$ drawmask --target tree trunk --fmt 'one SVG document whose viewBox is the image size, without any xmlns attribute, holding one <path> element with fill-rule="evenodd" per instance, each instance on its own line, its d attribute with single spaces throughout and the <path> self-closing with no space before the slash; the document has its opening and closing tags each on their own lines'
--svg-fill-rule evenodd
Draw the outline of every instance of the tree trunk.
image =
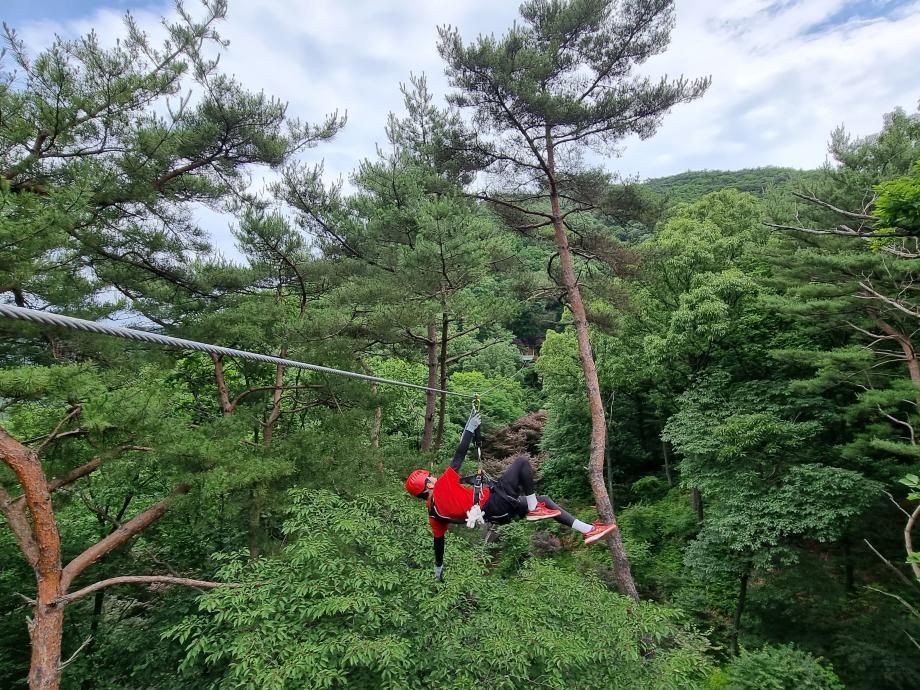
<svg viewBox="0 0 920 690">
<path fill-rule="evenodd" d="M 233 410 L 228 391 L 225 379 L 222 356 L 210 352 L 210 356 L 214 364 L 215 370 L 215 380 L 218 391 L 218 398 L 222 413 L 225 416 L 229 415 Z"/>
<path fill-rule="evenodd" d="M 670 452 L 669 443 L 662 439 L 661 442 L 662 455 L 664 463 L 664 467 L 667 481 L 669 487 L 673 487 L 673 482 L 670 467 Z"/>
<path fill-rule="evenodd" d="M 372 448 L 379 449 L 380 433 L 382 422 L 382 406 L 378 404 L 375 406 L 373 422 L 370 439 Z M 356 359 L 366 374 L 370 376 L 374 375 L 373 371 L 363 359 L 363 358 L 356 354 Z M 372 382 L 370 387 L 372 397 L 376 399 L 378 392 L 378 383 Z M 379 472 L 383 475 L 384 469 L 382 462 L 378 465 Z"/>
<path fill-rule="evenodd" d="M 371 437 L 371 444 L 373 449 L 378 449 L 380 444 L 380 434 L 382 423 L 382 407 L 378 404 L 375 408 Z M 373 393 L 376 397 L 377 388 L 376 383 L 373 387 Z"/>
<path fill-rule="evenodd" d="M 853 593 L 855 588 L 855 569 L 852 554 L 850 534 L 845 534 L 841 541 L 845 572 L 845 588 L 848 593 Z"/>
<path fill-rule="evenodd" d="M 39 583 L 39 600 L 33 610 L 33 620 L 29 626 L 32 651 L 30 671 L 28 677 L 30 690 L 59 690 L 61 671 L 60 666 L 64 608 L 60 606 L 48 605 L 60 595 L 59 582 L 44 581 Z"/>
<path fill-rule="evenodd" d="M 281 401 L 283 390 L 283 379 L 285 371 L 285 366 L 280 364 L 276 366 L 276 371 L 272 401 L 272 407 L 266 421 L 263 436 L 263 445 L 267 447 L 270 446 L 273 434 L 274 427 L 281 414 Z M 287 357 L 288 353 L 288 348 L 285 344 L 280 350 L 279 357 L 283 359 Z"/>
<path fill-rule="evenodd" d="M 612 481 L 611 450 L 609 443 L 609 424 L 611 424 L 613 407 L 615 400 L 615 390 L 611 395 L 606 418 L 608 424 L 607 431 L 607 436 L 605 439 L 605 456 L 606 476 L 608 496 L 613 494 Z"/>
<path fill-rule="evenodd" d="M 88 641 L 83 653 L 88 658 L 93 652 L 98 639 L 100 622 L 104 608 L 105 592 L 103 588 L 94 593 L 94 602 Z M 93 687 L 94 681 L 91 677 L 84 678 L 83 687 L 89 690 Z"/>
<path fill-rule="evenodd" d="M 60 680 L 60 660 L 63 625 L 63 607 L 53 605 L 55 600 L 63 594 L 60 537 L 54 514 L 50 489 L 36 452 L 24 446 L 0 429 L 0 453 L 5 464 L 15 473 L 21 487 L 31 518 L 31 526 L 26 521 L 11 520 L 8 511 L 22 512 L 20 506 L 8 506 L 4 512 L 14 533 L 26 527 L 29 532 L 16 535 L 18 543 L 35 574 L 37 586 L 37 595 L 29 628 L 32 650 L 29 677 L 30 690 L 57 690 Z"/>
<path fill-rule="evenodd" d="M 553 143 L 551 136 L 551 129 L 546 127 L 547 162 L 553 222 L 562 275 L 574 321 L 582 367 L 584 374 L 592 422 L 589 468 L 589 479 L 600 517 L 605 522 L 615 522 L 615 513 L 604 480 L 604 453 L 606 441 L 606 422 L 597 372 L 589 337 L 587 317 L 578 285 L 561 210 L 558 191 L 554 177 Z M 619 530 L 612 531 L 607 538 L 617 577 L 619 591 L 638 602 L 639 597 Z"/>
<path fill-rule="evenodd" d="M 690 504 L 696 515 L 699 522 L 703 522 L 704 516 L 703 507 L 703 503 L 700 491 L 696 488 L 692 488 L 690 495 Z"/>
<path fill-rule="evenodd" d="M 440 388 L 443 392 L 447 390 L 447 356 L 449 321 L 447 313 L 443 311 L 442 316 L 442 323 L 440 349 L 439 363 L 440 373 Z M 446 409 L 446 393 L 441 393 L 439 398 L 438 421 L 434 449 L 439 451 L 442 441 L 444 428 Z"/>
<path fill-rule="evenodd" d="M 738 656 L 739 650 L 738 640 L 742 615 L 746 603 L 747 587 L 751 569 L 750 564 L 746 564 L 740 578 L 739 594 L 734 615 L 730 639 L 730 653 L 734 656 Z"/>
<path fill-rule="evenodd" d="M 14 439 L 0 427 L 0 458 L 15 474 L 23 492 L 24 503 L 31 516 L 31 522 L 26 518 L 23 503 L 11 500 L 5 489 L 0 485 L 0 507 L 26 560 L 35 572 L 37 594 L 28 628 L 31 644 L 31 664 L 28 678 L 30 690 L 57 690 L 60 684 L 61 670 L 61 651 L 64 611 L 67 601 L 62 601 L 74 579 L 99 559 L 125 543 L 161 517 L 170 505 L 171 497 L 166 498 L 115 529 L 107 536 L 88 548 L 62 568 L 61 543 L 52 501 L 52 485 L 47 481 L 37 453 Z M 173 494 L 188 492 L 188 485 L 179 485 Z M 74 479 L 89 473 L 76 474 Z"/>
<path fill-rule="evenodd" d="M 438 359 L 436 329 L 435 323 L 432 319 L 428 324 L 427 331 L 428 374 L 426 386 L 433 390 L 437 384 L 438 368 Z M 436 393 L 429 389 L 426 394 L 426 406 L 421 451 L 429 451 L 432 446 L 436 400 Z"/>
<path fill-rule="evenodd" d="M 910 378 L 914 386 L 918 388 L 917 399 L 920 403 L 920 363 L 914 350 L 910 336 L 897 330 L 887 322 L 880 318 L 876 318 L 876 323 L 882 330 L 887 335 L 896 340 L 901 347 L 907 364 Z"/>
<path fill-rule="evenodd" d="M 251 559 L 256 559 L 261 555 L 262 520 L 261 522 L 262 499 L 260 487 L 256 486 L 252 490 L 250 494 L 249 519 L 248 542 L 249 551 Z"/>
</svg>

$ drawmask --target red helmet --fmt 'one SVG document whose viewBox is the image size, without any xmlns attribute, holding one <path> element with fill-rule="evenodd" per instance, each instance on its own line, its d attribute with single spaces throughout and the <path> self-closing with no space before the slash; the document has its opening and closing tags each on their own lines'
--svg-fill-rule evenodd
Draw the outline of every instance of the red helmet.
<svg viewBox="0 0 920 690">
<path fill-rule="evenodd" d="M 421 469 L 417 469 L 410 474 L 405 483 L 406 490 L 412 495 L 417 497 L 426 490 L 426 481 L 431 472 Z"/>
</svg>

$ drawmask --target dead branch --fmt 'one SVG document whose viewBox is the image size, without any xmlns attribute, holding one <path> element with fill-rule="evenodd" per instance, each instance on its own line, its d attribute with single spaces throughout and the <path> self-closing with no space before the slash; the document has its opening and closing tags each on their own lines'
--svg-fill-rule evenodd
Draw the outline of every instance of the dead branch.
<svg viewBox="0 0 920 690">
<path fill-rule="evenodd" d="M 906 511 L 896 500 L 891 493 L 886 491 L 884 492 L 889 499 L 897 509 L 901 512 L 910 520 L 911 514 Z"/>
<path fill-rule="evenodd" d="M 809 228 L 801 226 L 794 226 L 764 222 L 763 224 L 774 229 L 784 231 L 791 231 L 819 235 L 834 235 L 860 238 L 865 240 L 880 238 L 915 237 L 916 233 L 902 230 L 898 230 L 891 232 L 878 233 L 873 230 L 863 231 L 854 229 L 844 224 L 839 225 L 835 228 L 829 229 L 823 229 Z"/>
<path fill-rule="evenodd" d="M 74 661 L 78 654 L 86 648 L 88 644 L 92 641 L 93 637 L 92 635 L 85 640 L 71 656 L 70 658 L 63 662 L 58 665 L 58 669 L 61 670 Z"/>
<path fill-rule="evenodd" d="M 904 529 L 904 538 L 906 550 L 909 558 L 915 554 L 912 546 L 912 530 L 920 513 L 920 505 L 919 503 L 911 514 L 907 523 Z M 909 564 L 919 584 L 920 582 L 920 564 L 912 561 Z"/>
<path fill-rule="evenodd" d="M 232 412 L 236 408 L 243 398 L 251 394 L 262 391 L 270 391 L 282 390 L 280 391 L 299 389 L 322 389 L 326 387 L 322 384 L 302 384 L 298 385 L 278 386 L 270 385 L 253 387 L 242 392 L 233 399 L 228 406 Z"/>
<path fill-rule="evenodd" d="M 884 295 L 878 292 L 865 282 L 860 282 L 859 286 L 869 294 L 868 296 L 856 295 L 859 299 L 872 299 L 880 301 L 906 314 L 915 318 L 920 318 L 920 312 L 909 308 L 900 302 Z"/>
<path fill-rule="evenodd" d="M 906 608 L 910 611 L 913 616 L 920 618 L 920 612 L 919 612 L 905 600 L 901 596 L 891 593 L 890 593 L 872 586 L 866 586 L 866 588 L 897 600 Z"/>
<path fill-rule="evenodd" d="M 891 421 L 907 428 L 910 434 L 911 445 L 916 446 L 915 432 L 912 424 L 906 421 L 903 421 L 885 412 L 878 403 L 877 407 L 880 413 Z"/>
<path fill-rule="evenodd" d="M 833 211 L 842 216 L 858 220 L 877 220 L 877 217 L 863 213 L 857 213 L 846 211 L 835 206 L 812 195 L 808 195 L 792 191 L 792 194 L 797 197 L 810 203 L 818 205 Z"/>
<path fill-rule="evenodd" d="M 868 540 L 864 539 L 866 544 L 884 563 L 887 566 L 895 573 L 902 582 L 908 586 L 913 586 L 909 578 L 878 551 L 874 548 Z"/>
<path fill-rule="evenodd" d="M 81 414 L 82 410 L 80 405 L 74 405 L 55 427 L 50 434 L 48 434 L 35 450 L 39 452 L 52 441 L 59 437 L 60 429 L 67 423 Z M 74 435 L 79 429 L 67 432 L 68 435 Z M 60 434 L 61 437 L 65 434 Z"/>
</svg>

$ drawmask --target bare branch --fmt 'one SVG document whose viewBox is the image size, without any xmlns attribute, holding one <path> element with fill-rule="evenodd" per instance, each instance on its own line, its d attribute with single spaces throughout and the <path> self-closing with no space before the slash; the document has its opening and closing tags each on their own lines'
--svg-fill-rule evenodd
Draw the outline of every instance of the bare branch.
<svg viewBox="0 0 920 690">
<path fill-rule="evenodd" d="M 78 654 L 86 648 L 89 643 L 94 639 L 92 635 L 85 640 L 71 656 L 70 658 L 63 662 L 58 665 L 58 669 L 61 670 L 67 666 L 74 661 Z"/>
<path fill-rule="evenodd" d="M 444 364 L 451 364 L 463 359 L 502 342 L 502 339 L 496 339 L 474 349 L 461 354 L 450 357 L 445 360 Z"/>
<path fill-rule="evenodd" d="M 552 221 L 553 218 L 551 214 L 524 207 L 506 200 L 491 196 L 474 194 L 469 196 L 473 198 L 506 207 L 519 212 L 523 214 L 541 217 Z"/>
<path fill-rule="evenodd" d="M 169 576 L 119 576 L 97 582 L 93 584 L 60 597 L 54 600 L 54 605 L 66 605 L 73 601 L 86 595 L 107 587 L 122 584 L 165 584 L 178 585 L 202 589 L 211 589 L 219 587 L 242 587 L 243 583 L 224 583 Z"/>
<path fill-rule="evenodd" d="M 235 409 L 244 397 L 257 392 L 270 390 L 274 391 L 276 390 L 315 389 L 322 389 L 326 387 L 321 384 L 301 384 L 297 385 L 277 386 L 272 385 L 253 387 L 242 392 L 234 398 L 230 405 L 231 411 Z"/>
<path fill-rule="evenodd" d="M 904 529 L 904 538 L 906 551 L 909 558 L 915 555 L 912 545 L 912 530 L 920 513 L 920 505 L 919 503 L 911 514 L 907 523 Z M 920 564 L 910 560 L 909 564 L 919 584 L 920 584 Z"/>
<path fill-rule="evenodd" d="M 868 540 L 864 538 L 864 541 L 869 548 L 895 573 L 902 582 L 908 586 L 914 585 L 904 573 L 896 567 L 878 551 L 874 548 Z"/>
<path fill-rule="evenodd" d="M 863 299 L 872 299 L 880 301 L 906 314 L 915 318 L 920 318 L 920 312 L 909 308 L 900 302 L 884 295 L 876 291 L 866 281 L 861 281 L 858 285 L 870 294 L 868 296 L 856 295 L 856 297 Z"/>
<path fill-rule="evenodd" d="M 916 617 L 920 618 L 920 613 L 904 599 L 898 595 L 890 593 L 872 586 L 866 586 L 866 588 L 889 597 L 896 599 Z"/>
<path fill-rule="evenodd" d="M 812 195 L 808 195 L 792 191 L 792 195 L 811 203 L 818 205 L 833 211 L 838 214 L 848 218 L 859 220 L 877 220 L 877 217 L 863 213 L 857 213 L 846 211 L 835 206 Z"/>
<path fill-rule="evenodd" d="M 78 433 L 83 433 L 78 429 L 63 433 L 59 433 L 62 427 L 81 413 L 81 407 L 77 405 L 70 409 L 66 415 L 60 421 L 55 427 L 50 434 L 33 438 L 23 442 L 25 444 L 44 439 L 34 451 L 41 452 L 42 449 L 55 439 L 69 435 L 74 435 Z"/>
<path fill-rule="evenodd" d="M 14 595 L 20 598 L 27 604 L 34 607 L 37 603 L 37 601 L 19 592 L 13 592 Z"/>
<path fill-rule="evenodd" d="M 906 511 L 896 500 L 892 495 L 892 494 L 886 491 L 885 493 L 898 510 L 899 510 L 910 520 L 911 514 Z"/>
<path fill-rule="evenodd" d="M 765 222 L 763 224 L 778 230 L 799 232 L 818 235 L 834 235 L 860 238 L 865 239 L 905 237 L 915 237 L 916 233 L 900 229 L 892 232 L 877 233 L 871 230 L 867 231 L 861 231 L 855 230 L 846 225 L 840 225 L 833 229 L 824 229 L 808 228 L 800 226 L 794 226 Z"/>
<path fill-rule="evenodd" d="M 891 421 L 900 425 L 906 426 L 910 434 L 911 445 L 916 447 L 916 440 L 914 428 L 909 422 L 903 421 L 885 412 L 879 404 L 876 405 L 880 413 Z"/>
<path fill-rule="evenodd" d="M 904 632 L 915 646 L 920 650 L 920 643 L 918 643 L 916 639 L 912 636 L 905 630 Z"/>
</svg>

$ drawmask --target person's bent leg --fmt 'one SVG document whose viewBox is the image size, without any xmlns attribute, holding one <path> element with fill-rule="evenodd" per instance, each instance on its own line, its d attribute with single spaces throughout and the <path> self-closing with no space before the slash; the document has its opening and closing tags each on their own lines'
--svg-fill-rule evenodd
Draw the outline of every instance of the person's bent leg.
<svg viewBox="0 0 920 690">
<path fill-rule="evenodd" d="M 499 481 L 502 489 L 507 493 L 513 496 L 523 496 L 526 500 L 528 512 L 526 518 L 532 521 L 558 516 L 555 509 L 548 509 L 540 505 L 535 492 L 533 470 L 528 455 L 519 455 L 503 474 Z"/>
<path fill-rule="evenodd" d="M 550 497 L 541 495 L 537 497 L 539 502 L 548 508 L 559 511 L 559 514 L 553 519 L 579 532 L 583 535 L 586 544 L 591 544 L 603 538 L 617 527 L 615 524 L 607 524 L 599 523 L 589 524 L 579 520 L 560 507 Z"/>
<path fill-rule="evenodd" d="M 510 495 L 515 496 L 526 496 L 534 493 L 534 483 L 533 470 L 528 456 L 518 456 L 500 477 L 499 482 L 504 490 Z"/>
<path fill-rule="evenodd" d="M 541 503 L 551 510 L 557 510 L 560 512 L 553 519 L 571 528 L 573 528 L 574 523 L 579 522 L 569 513 L 563 509 L 550 498 L 544 495 L 541 495 L 536 497 L 539 503 Z"/>
</svg>

